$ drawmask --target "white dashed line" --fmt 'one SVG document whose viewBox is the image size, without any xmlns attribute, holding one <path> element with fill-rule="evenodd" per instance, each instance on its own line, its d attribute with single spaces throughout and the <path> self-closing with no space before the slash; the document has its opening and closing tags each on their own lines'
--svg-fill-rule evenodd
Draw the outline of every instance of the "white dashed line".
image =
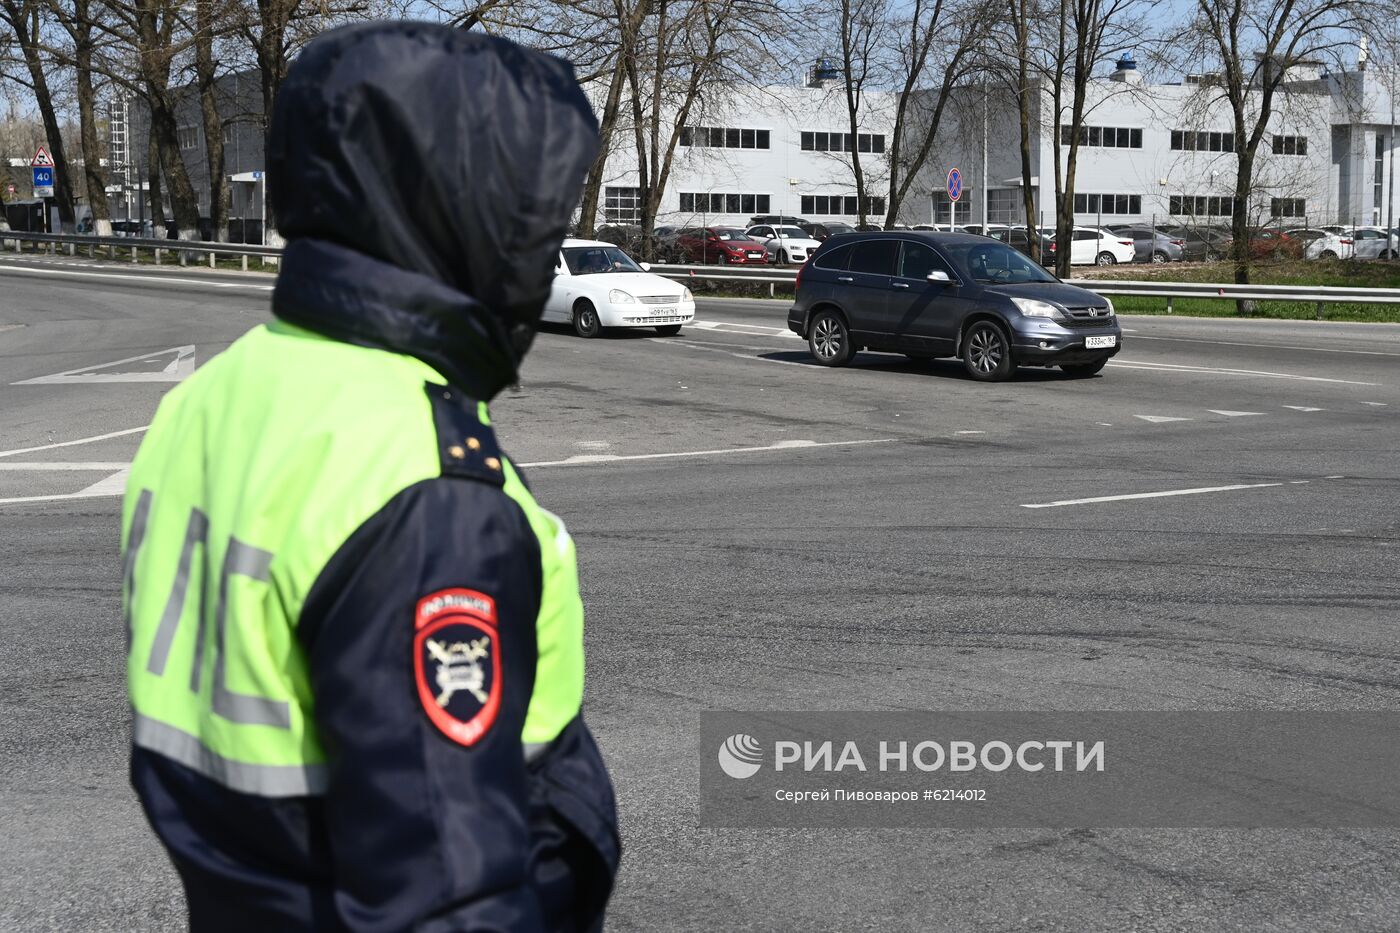
<svg viewBox="0 0 1400 933">
<path fill-rule="evenodd" d="M 521 463 L 521 468 L 532 468 L 566 466 L 578 466 L 627 461 L 655 460 L 694 457 L 840 446 L 868 445 L 895 442 L 893 438 L 826 442 L 794 439 L 762 446 L 629 455 L 590 454 L 573 456 L 562 460 Z"/>
<path fill-rule="evenodd" d="M 1229 417 L 1258 416 L 1264 414 L 1259 412 L 1224 410 L 1209 410 L 1211 413 Z"/>
<path fill-rule="evenodd" d="M 1376 383 L 1274 372 L 1227 368 L 1217 368 L 1179 364 L 1171 364 L 1141 361 L 1115 361 L 1109 363 L 1109 367 L 1124 368 L 1163 373 L 1229 375 L 1288 379 L 1304 381 L 1373 387 L 1380 385 Z"/>
<path fill-rule="evenodd" d="M 1020 507 L 1035 509 L 1092 504 L 1134 500 L 1171 497 L 1283 486 L 1282 482 L 1253 484 L 1238 484 L 1223 486 L 1182 489 L 1066 500 L 1060 500 L 1046 503 L 1024 504 Z"/>
<path fill-rule="evenodd" d="M 1302 412 L 1313 412 L 1324 411 L 1325 409 L 1314 407 L 1290 405 L 1286 405 L 1281 407 Z"/>
<path fill-rule="evenodd" d="M 1194 419 L 1183 417 L 1147 415 L 1135 415 L 1136 418 L 1153 423 L 1162 423 L 1184 421 L 1190 421 Z"/>
<path fill-rule="evenodd" d="M 67 441 L 5 451 L 0 451 L 0 457 L 4 457 L 86 444 L 144 432 L 151 426 L 147 425 L 94 436 Z"/>
</svg>

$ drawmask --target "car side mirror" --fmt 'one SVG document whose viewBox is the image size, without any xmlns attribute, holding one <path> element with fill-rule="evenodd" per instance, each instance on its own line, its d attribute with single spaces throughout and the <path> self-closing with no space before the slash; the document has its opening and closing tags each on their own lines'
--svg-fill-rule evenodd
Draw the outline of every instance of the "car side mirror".
<svg viewBox="0 0 1400 933">
<path fill-rule="evenodd" d="M 933 270 L 927 276 L 927 281 L 934 284 L 940 284 L 945 285 L 951 283 L 951 279 L 947 273 L 941 270 Z"/>
<path fill-rule="evenodd" d="M 640 262 L 640 268 L 645 272 L 650 272 L 652 265 L 648 262 Z"/>
</svg>

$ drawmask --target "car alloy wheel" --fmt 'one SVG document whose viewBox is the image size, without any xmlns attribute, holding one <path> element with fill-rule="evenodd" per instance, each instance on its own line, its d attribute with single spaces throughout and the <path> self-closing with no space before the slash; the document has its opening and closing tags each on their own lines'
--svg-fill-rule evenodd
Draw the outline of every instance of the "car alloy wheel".
<svg viewBox="0 0 1400 933">
<path fill-rule="evenodd" d="M 849 334 L 844 322 L 839 316 L 830 311 L 824 311 L 819 313 L 812 323 L 809 335 L 809 349 L 820 364 L 828 366 L 839 366 L 847 363 L 852 355 Z"/>
<path fill-rule="evenodd" d="M 584 338 L 596 337 L 601 330 L 600 320 L 593 305 L 587 301 L 581 301 L 575 307 L 573 317 L 573 326 L 577 335 Z"/>
<path fill-rule="evenodd" d="M 973 325 L 966 336 L 963 348 L 963 358 L 966 369 L 973 378 L 984 381 L 995 381 L 1007 378 L 1015 368 L 1006 335 L 1002 329 L 990 321 L 982 321 Z"/>
<path fill-rule="evenodd" d="M 1153 251 L 1151 258 L 1151 262 L 1155 264 L 1162 264 L 1167 262 L 1168 258 L 1165 253 L 1158 251 Z"/>
<path fill-rule="evenodd" d="M 1096 265 L 1101 266 L 1107 266 L 1116 264 L 1116 258 L 1112 253 L 1106 252 L 1101 252 L 1096 259 Z"/>
</svg>

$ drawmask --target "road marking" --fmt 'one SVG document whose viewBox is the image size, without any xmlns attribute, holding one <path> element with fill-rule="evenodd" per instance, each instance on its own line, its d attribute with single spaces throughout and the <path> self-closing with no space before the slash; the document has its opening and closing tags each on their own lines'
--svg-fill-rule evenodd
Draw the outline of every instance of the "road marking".
<svg viewBox="0 0 1400 933">
<path fill-rule="evenodd" d="M 520 463 L 521 468 L 533 468 L 563 466 L 579 466 L 626 461 L 669 459 L 784 450 L 805 449 L 838 446 L 869 445 L 895 442 L 895 438 L 872 439 L 826 442 L 807 440 L 785 440 L 772 445 L 632 455 L 588 454 L 572 456 L 561 460 Z"/>
<path fill-rule="evenodd" d="M 22 462 L 20 463 L 0 463 L 0 471 L 7 472 L 18 472 L 22 471 L 35 472 L 55 471 L 59 472 L 76 471 L 104 471 L 109 472 L 128 469 L 130 464 L 126 462 Z"/>
<path fill-rule="evenodd" d="M 961 430 L 954 433 L 961 435 L 981 435 L 986 433 L 985 431 L 977 430 Z"/>
<path fill-rule="evenodd" d="M 1379 407 L 1388 407 L 1388 403 L 1368 401 L 1365 401 L 1361 403 L 1368 406 Z"/>
<path fill-rule="evenodd" d="M 149 429 L 150 425 L 147 425 L 74 440 L 5 451 L 0 451 L 0 457 L 6 457 L 97 442 L 143 432 Z"/>
<path fill-rule="evenodd" d="M 1240 484 L 1212 487 L 1204 487 L 1132 494 L 1094 497 L 1080 499 L 1062 500 L 1045 503 L 1022 504 L 1021 507 L 1035 509 L 1092 504 L 1143 499 L 1160 498 L 1282 486 L 1282 481 L 1272 483 Z"/>
<path fill-rule="evenodd" d="M 1191 421 L 1191 418 L 1181 417 L 1146 415 L 1135 415 L 1136 418 L 1153 423 L 1162 423 L 1182 421 Z"/>
<path fill-rule="evenodd" d="M 1219 368 L 1138 361 L 1112 361 L 1107 365 L 1119 368 L 1130 368 L 1167 373 L 1235 375 L 1290 379 L 1304 381 L 1375 387 L 1382 384 L 1374 383 L 1294 374 L 1238 369 Z"/>
<path fill-rule="evenodd" d="M 107 477 L 83 489 L 73 493 L 4 498 L 0 498 L 0 505 L 69 500 L 116 496 L 123 495 L 131 466 L 127 464 Z"/>
<path fill-rule="evenodd" d="M 161 350 L 115 361 L 82 367 L 67 371 L 20 381 L 12 384 L 18 385 L 115 383 L 120 382 L 179 382 L 188 377 L 195 369 L 195 345 L 186 345 Z M 158 371 L 114 372 L 101 372 L 132 363 L 156 361 L 167 353 L 171 355 L 171 360 Z"/>
<path fill-rule="evenodd" d="M 1289 405 L 1282 406 L 1282 407 L 1302 412 L 1312 412 L 1323 411 L 1324 409 L 1316 407 Z"/>
<path fill-rule="evenodd" d="M 1207 410 L 1212 413 L 1228 417 L 1256 416 L 1264 414 L 1258 412 L 1223 410 Z"/>
<path fill-rule="evenodd" d="M 713 347 L 700 345 L 694 342 L 682 339 L 646 338 L 646 339 L 669 346 L 678 346 L 697 351 L 719 353 L 745 360 L 801 367 L 803 370 L 814 371 L 820 368 L 814 363 L 772 359 L 744 353 L 738 353 Z"/>
<path fill-rule="evenodd" d="M 778 338 L 785 338 L 802 339 L 798 334 L 786 328 L 776 328 L 770 325 L 763 325 L 708 319 L 703 321 L 692 321 L 690 326 L 695 326 L 716 331 L 737 333 L 752 336 L 766 336 Z M 733 328 L 739 328 L 739 330 L 728 330 Z"/>
<path fill-rule="evenodd" d="M 63 276 L 164 284 L 193 285 L 215 288 L 253 289 L 263 291 L 273 291 L 274 285 L 234 282 L 219 282 L 197 279 L 179 278 L 133 274 L 82 272 L 60 269 L 34 268 L 17 265 L 7 261 L 0 263 L 0 270 L 29 274 L 41 274 Z"/>
<path fill-rule="evenodd" d="M 1225 346 L 1232 346 L 1256 348 L 1293 350 L 1311 352 L 1322 352 L 1361 355 L 1367 355 L 1393 357 L 1400 356 L 1400 353 L 1346 349 L 1298 346 L 1209 340 L 1200 338 L 1193 338 L 1138 335 L 1134 340 L 1155 340 L 1198 343 Z"/>
</svg>

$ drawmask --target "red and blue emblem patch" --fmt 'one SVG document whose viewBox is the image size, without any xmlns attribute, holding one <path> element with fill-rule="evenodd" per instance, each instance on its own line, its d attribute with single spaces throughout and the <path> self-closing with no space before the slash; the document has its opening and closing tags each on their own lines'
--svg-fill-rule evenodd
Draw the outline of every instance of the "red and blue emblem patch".
<svg viewBox="0 0 1400 933">
<path fill-rule="evenodd" d="M 501 703 L 501 667 L 495 602 L 491 597 L 473 590 L 455 588 L 437 591 L 419 600 L 415 616 L 414 662 L 417 693 L 428 717 L 448 738 L 465 746 L 472 746 L 491 729 Z"/>
</svg>

